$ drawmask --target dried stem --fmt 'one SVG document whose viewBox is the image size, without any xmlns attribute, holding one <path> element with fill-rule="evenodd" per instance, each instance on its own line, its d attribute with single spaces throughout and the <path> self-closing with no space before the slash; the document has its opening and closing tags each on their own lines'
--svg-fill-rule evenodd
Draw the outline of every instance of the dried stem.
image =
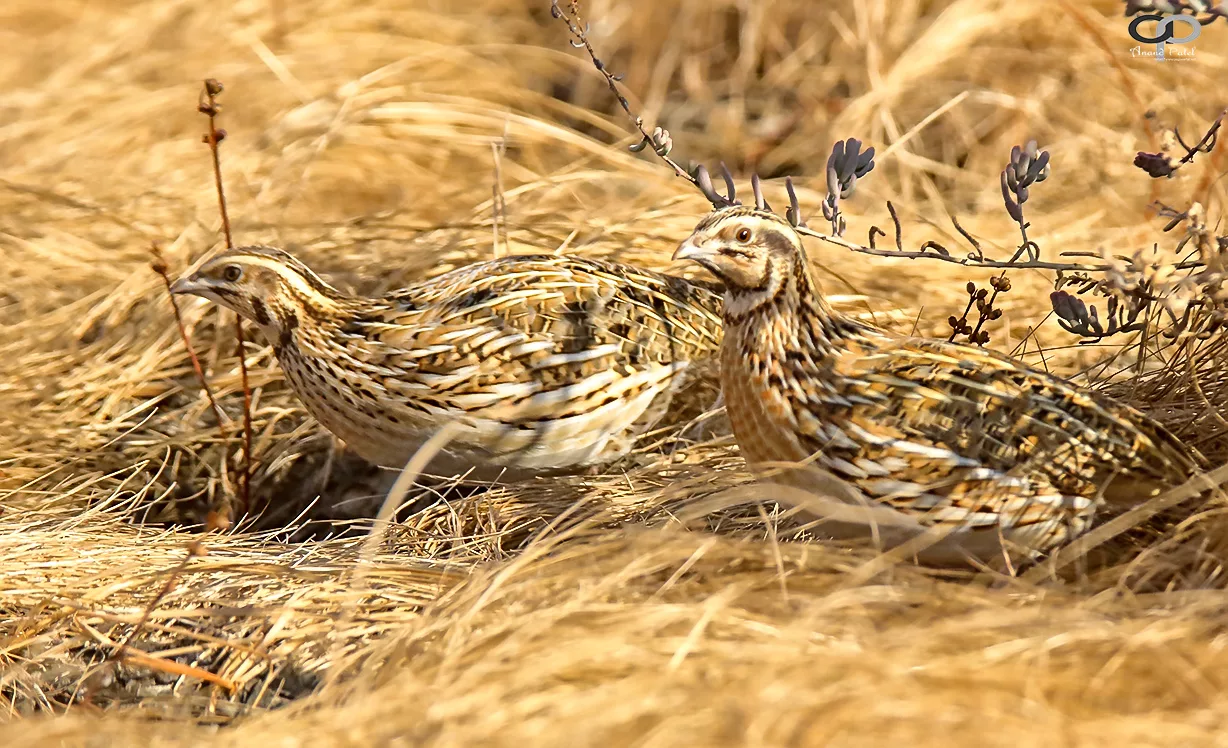
<svg viewBox="0 0 1228 748">
<path fill-rule="evenodd" d="M 98 688 L 101 680 L 114 669 L 115 665 L 127 658 L 128 649 L 132 641 L 141 633 L 152 614 L 165 596 L 174 588 L 174 584 L 194 557 L 207 555 L 207 550 L 203 544 L 198 541 L 191 541 L 187 546 L 187 553 L 170 571 L 163 585 L 155 595 L 145 606 L 138 621 L 123 639 L 111 652 L 101 666 L 100 670 L 94 674 L 88 687 L 84 700 L 90 702 L 93 692 Z M 146 664 L 149 659 L 147 655 L 143 657 L 144 653 L 138 652 L 133 659 Z"/>
<path fill-rule="evenodd" d="M 1171 178 L 1180 169 L 1194 160 L 1199 153 L 1212 153 L 1217 143 L 1219 130 L 1224 120 L 1228 115 L 1228 108 L 1221 111 L 1196 144 L 1191 146 L 1184 142 L 1176 126 L 1171 131 L 1175 141 L 1186 151 L 1179 160 L 1175 160 L 1165 152 L 1138 152 L 1134 161 L 1134 165 L 1145 171 L 1153 178 Z"/>
<path fill-rule="evenodd" d="M 1174 135 L 1179 144 L 1187 151 L 1177 163 L 1184 164 L 1191 162 L 1197 154 L 1209 152 L 1215 145 L 1218 131 L 1228 113 L 1228 108 L 1222 111 L 1208 128 L 1200 140 L 1193 146 L 1188 146 L 1181 137 L 1178 129 L 1174 127 Z"/>
<path fill-rule="evenodd" d="M 193 558 L 206 555 L 208 550 L 198 541 L 191 541 L 187 547 L 187 552 L 183 559 L 170 571 L 166 580 L 162 587 L 144 608 L 138 622 L 124 639 L 111 654 L 108 659 L 122 659 L 125 650 L 129 645 L 142 630 L 154 610 L 165 596 L 172 590 L 176 581 Z"/>
<path fill-rule="evenodd" d="M 493 241 L 493 256 L 497 258 L 501 255 L 500 248 L 500 225 L 503 224 L 504 246 L 507 250 L 506 198 L 504 193 L 502 171 L 502 158 L 506 154 L 507 140 L 507 128 L 505 122 L 505 129 L 502 137 L 498 142 L 492 141 L 491 146 L 494 169 L 494 174 L 492 186 L 492 219 Z"/>
<path fill-rule="evenodd" d="M 197 109 L 208 117 L 209 129 L 202 139 L 210 148 L 223 231 L 228 249 L 234 247 L 228 213 L 220 162 L 220 144 L 226 135 L 225 131 L 216 127 L 216 119 L 221 110 L 217 98 L 225 88 L 217 79 L 205 79 Z M 250 484 L 253 434 L 251 410 L 251 391 L 245 353 L 245 339 L 241 319 L 236 314 L 235 325 L 241 380 L 244 398 L 243 416 L 244 434 L 244 456 L 240 474 L 242 509 L 246 513 L 250 508 Z"/>
<path fill-rule="evenodd" d="M 790 204 L 784 216 L 798 233 L 858 253 L 897 259 L 933 259 L 966 267 L 1001 270 L 988 282 L 992 290 L 969 283 L 969 303 L 960 317 L 950 316 L 951 340 L 966 334 L 971 343 L 984 346 L 990 338 L 985 323 L 1001 318 L 1003 311 L 994 307 L 999 295 L 1010 291 L 1009 269 L 1033 269 L 1057 271 L 1056 292 L 1050 296 L 1062 325 L 1066 330 L 1087 336 L 1100 337 L 1140 329 L 1139 316 L 1154 299 L 1137 296 L 1133 303 L 1109 300 L 1109 326 L 1100 323 L 1096 309 L 1059 290 L 1070 282 L 1096 285 L 1089 274 L 1119 275 L 1121 268 L 1114 260 L 1130 263 L 1128 258 L 1105 257 L 1099 264 L 1040 260 L 1040 248 L 1029 236 L 1023 207 L 1033 185 L 1045 181 L 1050 172 L 1050 153 L 1040 150 L 1034 140 L 1013 149 L 1010 162 L 1000 175 L 1004 206 L 1019 227 L 1021 241 L 1009 259 L 987 259 L 979 242 L 953 218 L 954 228 L 972 249 L 959 257 L 937 241 L 927 240 L 915 251 L 904 250 L 901 221 L 893 203 L 886 202 L 894 229 L 895 250 L 876 247 L 875 240 L 888 234 L 876 225 L 869 228 L 867 246 L 845 239 L 845 222 L 838 202 L 853 195 L 857 181 L 873 168 L 873 147 L 862 152 L 860 140 L 851 137 L 835 144 L 827 163 L 827 192 L 822 207 L 832 233 L 822 233 L 805 226 L 791 180 L 785 179 Z M 552 14 L 566 23 L 575 48 L 584 49 L 643 139 L 630 149 L 637 152 L 651 145 L 655 154 L 705 196 L 716 210 L 739 205 L 731 172 L 721 163 L 725 194 L 718 191 L 708 170 L 701 164 L 686 172 L 668 155 L 674 145 L 668 131 L 656 126 L 651 133 L 618 89 L 619 76 L 612 74 L 597 56 L 587 36 L 589 28 L 580 16 L 578 0 L 570 0 L 566 13 L 552 0 Z M 1197 238 L 1199 252 L 1166 266 L 1167 271 L 1192 271 L 1189 277 L 1228 299 L 1228 292 L 1218 270 L 1214 274 L 1207 268 L 1220 266 L 1220 256 L 1228 251 L 1228 236 L 1214 236 L 1206 227 L 1202 207 L 1195 204 L 1188 212 L 1176 213 L 1166 232 L 1183 220 L 1188 221 L 1187 236 L 1176 249 Z M 1172 133 L 1175 146 L 1185 151 L 1173 157 L 1165 153 L 1138 153 L 1134 163 L 1154 177 L 1169 177 L 1203 153 L 1215 153 L 1219 130 L 1228 113 L 1225 109 L 1192 146 L 1175 129 Z M 1173 314 L 1171 336 L 1188 330 L 1191 320 L 1199 322 L 1198 336 L 1210 335 L 1228 323 L 1228 302 L 1218 299 L 1184 304 L 1184 313 Z M 758 175 L 751 176 L 755 208 L 770 211 Z M 975 306 L 979 317 L 974 326 L 967 318 Z M 1063 259 L 1079 255 L 1061 252 Z"/>
<path fill-rule="evenodd" d="M 235 314 L 235 333 L 236 337 L 243 395 L 244 458 L 242 463 L 241 482 L 242 509 L 245 514 L 250 508 L 250 484 L 253 437 L 253 429 L 251 409 L 252 398 L 246 361 L 245 338 L 241 318 Z"/>
<path fill-rule="evenodd" d="M 894 205 L 887 203 L 895 227 L 896 249 L 892 250 L 858 244 L 835 233 L 828 234 L 814 230 L 804 225 L 795 213 L 791 221 L 798 233 L 855 252 L 874 256 L 902 259 L 934 259 L 967 267 L 994 269 L 1039 269 L 1069 272 L 1103 272 L 1110 268 L 1106 265 L 1089 265 L 1067 262 L 1048 262 L 1032 259 L 1020 262 L 1018 255 L 1010 260 L 986 260 L 980 246 L 957 225 L 957 230 L 972 244 L 974 251 L 962 257 L 955 256 L 939 243 L 929 240 L 917 251 L 905 251 L 902 247 L 902 229 Z M 693 173 L 684 169 L 668 155 L 673 145 L 668 132 L 658 127 L 651 134 L 640 116 L 636 115 L 617 86 L 622 77 L 611 73 L 597 55 L 588 38 L 588 26 L 579 14 L 578 1 L 568 2 L 569 11 L 564 11 L 557 0 L 552 0 L 552 15 L 565 23 L 572 37 L 571 46 L 585 51 L 642 138 L 632 149 L 638 151 L 651 145 L 653 152 L 679 176 L 687 180 L 717 207 L 736 203 L 732 190 L 726 196 L 716 193 L 706 170 L 701 165 Z M 871 234 L 883 234 L 882 229 L 872 230 Z M 733 177 L 726 175 L 727 184 Z"/>
<path fill-rule="evenodd" d="M 208 117 L 209 131 L 203 137 L 204 142 L 209 146 L 211 151 L 216 190 L 218 197 L 221 220 L 227 247 L 234 247 L 226 202 L 220 162 L 220 143 L 226 136 L 225 131 L 216 127 L 216 119 L 222 108 L 216 99 L 224 89 L 221 83 L 214 79 L 205 79 L 197 110 Z"/>
<path fill-rule="evenodd" d="M 948 342 L 954 342 L 956 336 L 963 332 L 962 325 L 966 324 L 968 316 L 976 300 L 974 284 L 969 283 L 969 298 L 961 317 L 957 319 L 952 316 L 951 323 L 952 332 L 948 338 Z"/>
<path fill-rule="evenodd" d="M 198 381 L 218 419 L 219 428 L 225 433 L 224 424 L 226 419 L 209 385 L 198 357 L 194 350 L 181 313 L 176 296 L 171 291 L 171 282 L 168 272 L 168 266 L 159 247 L 155 243 L 151 249 L 153 256 L 151 267 L 162 279 L 172 306 L 178 329 L 188 354 Z"/>
<path fill-rule="evenodd" d="M 561 9 L 557 0 L 552 0 L 551 12 L 553 16 L 565 22 L 573 38 L 572 46 L 586 51 L 595 67 L 605 79 L 609 89 L 642 137 L 641 143 L 633 149 L 641 150 L 647 145 L 652 145 L 655 153 L 668 165 L 673 169 L 676 175 L 685 179 L 698 188 L 699 184 L 694 176 L 669 157 L 667 145 L 661 142 L 661 136 L 655 137 L 647 131 L 642 118 L 633 113 L 628 100 L 620 92 L 617 85 L 620 77 L 610 73 L 604 64 L 597 56 L 588 39 L 588 23 L 581 28 L 582 21 L 578 12 L 578 3 L 574 0 L 569 3 L 571 15 Z"/>
<path fill-rule="evenodd" d="M 969 341 L 982 346 L 989 341 L 989 333 L 983 330 L 984 324 L 988 321 L 996 320 L 1001 316 L 1002 312 L 993 306 L 1000 293 L 1009 291 L 1011 286 L 1005 269 L 1001 274 L 990 281 L 992 292 L 983 307 L 978 307 L 979 314 L 977 323 L 969 337 Z"/>
<path fill-rule="evenodd" d="M 907 259 L 932 259 L 974 268 L 1001 269 L 1042 269 L 1072 272 L 1102 272 L 1112 269 L 1108 264 L 1095 264 L 1069 263 L 1033 260 L 1023 261 L 979 259 L 957 256 L 922 250 L 916 251 L 907 251 L 880 249 L 862 245 L 844 238 L 819 232 L 800 226 L 797 233 L 810 237 L 856 252 L 874 256 Z M 1200 262 L 1183 263 L 1182 268 L 1202 267 Z M 940 246 L 933 242 L 926 243 L 931 247 Z"/>
</svg>

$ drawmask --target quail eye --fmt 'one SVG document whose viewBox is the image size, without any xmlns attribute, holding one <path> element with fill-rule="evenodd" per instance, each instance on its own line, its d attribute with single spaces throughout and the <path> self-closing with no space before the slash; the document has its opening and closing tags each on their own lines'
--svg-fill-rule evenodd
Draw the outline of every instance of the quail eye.
<svg viewBox="0 0 1228 748">
<path fill-rule="evenodd" d="M 736 234 L 737 241 L 743 243 L 747 243 L 751 240 L 752 233 L 749 228 L 741 228 Z"/>
<path fill-rule="evenodd" d="M 222 272 L 223 279 L 228 282 L 236 282 L 242 277 L 242 268 L 238 265 L 231 264 L 225 267 Z"/>
</svg>

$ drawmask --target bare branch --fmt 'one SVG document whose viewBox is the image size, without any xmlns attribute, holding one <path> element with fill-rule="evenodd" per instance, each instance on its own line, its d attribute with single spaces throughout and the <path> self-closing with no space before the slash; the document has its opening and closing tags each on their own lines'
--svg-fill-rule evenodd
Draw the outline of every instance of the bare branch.
<svg viewBox="0 0 1228 748">
<path fill-rule="evenodd" d="M 198 111 L 208 117 L 208 131 L 202 139 L 210 148 L 221 219 L 227 247 L 234 248 L 229 218 L 220 161 L 220 144 L 227 134 L 216 126 L 216 119 L 222 109 L 216 98 L 225 90 L 222 83 L 215 79 L 206 79 L 199 98 Z M 250 509 L 250 484 L 253 436 L 251 409 L 252 399 L 246 360 L 245 337 L 241 317 L 235 315 L 235 331 L 244 400 L 243 415 L 244 456 L 240 473 L 242 505 L 244 513 Z"/>
</svg>

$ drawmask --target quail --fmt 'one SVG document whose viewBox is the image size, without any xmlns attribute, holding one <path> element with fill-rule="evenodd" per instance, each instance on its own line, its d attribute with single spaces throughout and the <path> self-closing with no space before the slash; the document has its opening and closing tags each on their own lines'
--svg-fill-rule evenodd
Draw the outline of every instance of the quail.
<svg viewBox="0 0 1228 748">
<path fill-rule="evenodd" d="M 1143 499 L 1182 481 L 1201 465 L 1201 457 L 1137 410 L 1008 357 L 975 346 L 895 335 L 832 309 L 816 283 L 799 235 L 789 223 L 767 210 L 736 206 L 719 209 L 705 217 L 673 256 L 705 267 L 725 283 L 724 334 L 720 355 L 721 390 L 739 449 L 753 471 L 784 485 L 805 489 L 815 486 L 805 466 L 818 469 L 859 491 L 872 505 L 901 513 L 921 526 L 968 537 L 990 534 L 1035 556 L 1084 533 L 1100 508 Z"/>
<path fill-rule="evenodd" d="M 663 418 L 670 400 L 702 361 L 714 363 L 721 337 L 720 287 L 610 262 L 555 255 L 510 256 L 469 265 L 374 299 L 340 292 L 286 251 L 264 245 L 227 249 L 173 284 L 173 293 L 202 296 L 232 310 L 258 327 L 272 346 L 287 381 L 310 413 L 364 459 L 381 466 L 401 468 L 419 446 L 446 422 L 458 422 L 459 434 L 430 467 L 432 473 L 511 479 L 600 465 L 628 454 L 640 434 Z"/>
</svg>

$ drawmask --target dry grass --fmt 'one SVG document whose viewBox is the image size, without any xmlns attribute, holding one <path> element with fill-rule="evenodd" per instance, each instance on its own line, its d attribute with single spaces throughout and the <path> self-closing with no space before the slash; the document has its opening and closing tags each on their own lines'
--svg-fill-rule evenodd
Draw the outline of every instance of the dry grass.
<svg viewBox="0 0 1228 748">
<path fill-rule="evenodd" d="M 156 660 L 101 666 L 200 534 L 187 526 L 235 484 L 239 381 L 230 321 L 195 303 L 184 313 L 230 423 L 221 431 L 196 384 L 147 249 L 157 240 L 176 269 L 217 245 L 219 224 L 195 92 L 206 75 L 226 82 L 223 155 L 237 240 L 286 244 L 345 287 L 373 293 L 492 253 L 492 144 L 507 138 L 501 164 L 510 251 L 563 249 L 662 267 L 705 207 L 661 166 L 619 148 L 632 142 L 589 64 L 571 51 L 545 0 L 452 2 L 11 0 L 0 9 L 0 260 L 0 696 L 3 745 L 104 745 L 156 740 L 160 745 L 458 743 L 509 744 L 1213 744 L 1228 722 L 1224 503 L 1213 496 L 1122 537 L 1051 578 L 933 571 L 880 559 L 872 548 L 786 541 L 766 508 L 706 510 L 699 499 L 744 480 L 736 450 L 719 425 L 691 439 L 668 430 L 657 448 L 605 474 L 468 492 L 425 487 L 370 563 L 359 563 L 360 535 L 338 533 L 336 520 L 370 517 L 389 479 L 339 456 L 284 389 L 268 348 L 250 348 L 258 468 L 252 494 L 269 509 L 231 535 L 208 535 L 132 644 Z M 671 129 L 681 158 L 724 159 L 740 174 L 800 175 L 803 202 L 815 210 L 830 142 L 853 134 L 880 148 L 880 166 L 846 208 L 853 237 L 886 222 L 883 197 L 901 206 L 911 247 L 930 237 L 955 245 L 951 212 L 993 252 L 1013 249 L 1016 230 L 1001 208 L 996 175 L 1012 145 L 1033 136 L 1053 152 L 1054 174 L 1028 202 L 1034 237 L 1047 252 L 1147 245 L 1160 237 L 1143 209 L 1152 197 L 1224 211 L 1224 146 L 1170 182 L 1152 182 L 1129 164 L 1135 150 L 1152 148 L 1160 121 L 1198 131 L 1228 100 L 1227 24 L 1206 27 L 1193 63 L 1131 60 L 1120 2 L 973 1 L 634 2 L 588 5 L 594 44 L 640 97 L 635 106 Z M 829 291 L 888 325 L 937 335 L 962 304 L 967 273 L 940 263 L 877 260 L 813 245 Z M 1153 411 L 1222 459 L 1228 455 L 1219 413 L 1185 388 L 1151 388 Z M 1048 276 L 1016 272 L 992 345 L 1011 350 L 1046 316 Z M 1028 358 L 1071 374 L 1103 356 L 1046 323 L 1027 342 Z M 968 96 L 916 133 L 911 128 L 965 90 Z M 1220 382 L 1218 358 L 1205 361 L 1205 381 Z M 698 392 L 689 419 L 713 394 Z"/>
</svg>

